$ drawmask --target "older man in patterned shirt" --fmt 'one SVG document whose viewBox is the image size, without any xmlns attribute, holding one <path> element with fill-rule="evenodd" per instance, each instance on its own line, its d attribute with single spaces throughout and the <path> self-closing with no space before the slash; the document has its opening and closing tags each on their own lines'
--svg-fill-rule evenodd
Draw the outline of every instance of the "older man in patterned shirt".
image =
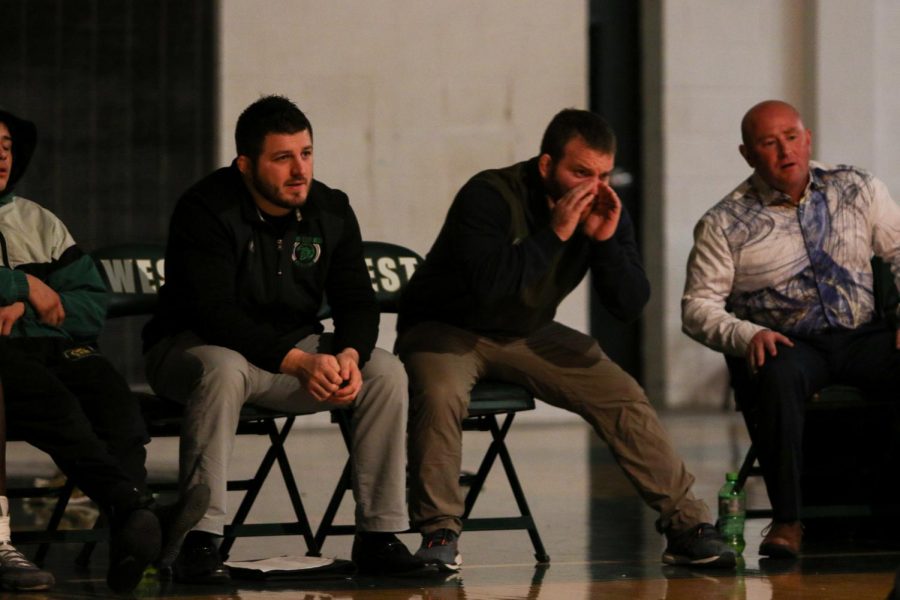
<svg viewBox="0 0 900 600">
<path fill-rule="evenodd" d="M 876 315 L 870 261 L 874 253 L 889 263 L 896 277 L 900 274 L 900 210 L 883 183 L 866 171 L 847 165 L 832 166 L 810 161 L 811 135 L 794 106 L 770 99 L 754 106 L 743 117 L 741 154 L 755 172 L 702 217 L 695 229 L 682 305 L 683 330 L 691 337 L 727 355 L 746 358 L 746 366 L 731 359 L 732 377 L 747 379 L 752 391 L 743 410 L 754 410 L 759 423 L 754 437 L 775 518 L 759 549 L 762 556 L 789 557 L 799 554 L 803 531 L 799 520 L 804 400 L 827 384 L 840 383 L 867 388 L 897 389 L 900 382 L 900 334 Z"/>
</svg>

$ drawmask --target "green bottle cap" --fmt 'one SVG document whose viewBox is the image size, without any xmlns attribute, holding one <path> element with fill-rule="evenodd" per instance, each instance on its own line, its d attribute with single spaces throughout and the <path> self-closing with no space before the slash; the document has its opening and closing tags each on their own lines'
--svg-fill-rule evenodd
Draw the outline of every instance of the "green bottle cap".
<svg viewBox="0 0 900 600">
<path fill-rule="evenodd" d="M 727 482 L 728 481 L 737 481 L 738 479 L 738 473 L 736 472 L 727 472 L 725 477 Z"/>
</svg>

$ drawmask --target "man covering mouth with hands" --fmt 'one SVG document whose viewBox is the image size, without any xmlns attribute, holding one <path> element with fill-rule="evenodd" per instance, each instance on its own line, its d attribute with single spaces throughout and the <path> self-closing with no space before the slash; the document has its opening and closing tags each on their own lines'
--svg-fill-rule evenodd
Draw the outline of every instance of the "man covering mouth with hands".
<svg viewBox="0 0 900 600">
<path fill-rule="evenodd" d="M 588 274 L 600 300 L 613 315 L 627 321 L 638 317 L 649 296 L 649 286 L 640 259 L 630 218 L 609 182 L 615 161 L 616 139 L 609 125 L 599 116 L 584 110 L 566 109 L 556 115 L 546 129 L 538 157 L 506 167 L 477 173 L 457 193 L 433 248 L 412 278 L 401 301 L 397 348 L 411 381 L 410 468 L 410 508 L 414 526 L 424 535 L 417 555 L 450 571 L 460 569 L 459 539 L 464 503 L 457 481 L 461 458 L 461 421 L 466 414 L 471 389 L 480 378 L 492 378 L 522 385 L 538 398 L 581 415 L 604 440 L 644 500 L 660 514 L 657 527 L 669 540 L 663 559 L 666 563 L 733 568 L 736 556 L 711 526 L 708 508 L 690 492 L 694 480 L 675 453 L 655 413 L 638 383 L 608 358 L 594 339 L 554 321 L 557 306 Z"/>
</svg>

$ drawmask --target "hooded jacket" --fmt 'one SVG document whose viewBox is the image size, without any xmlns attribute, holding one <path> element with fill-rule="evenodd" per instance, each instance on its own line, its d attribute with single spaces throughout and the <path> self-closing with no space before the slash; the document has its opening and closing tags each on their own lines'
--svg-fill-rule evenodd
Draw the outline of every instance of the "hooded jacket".
<svg viewBox="0 0 900 600">
<path fill-rule="evenodd" d="M 1 109 L 0 120 L 9 129 L 12 140 L 12 164 L 7 185 L 0 192 L 0 308 L 22 301 L 26 310 L 12 327 L 10 337 L 62 337 L 78 342 L 96 341 L 104 322 L 107 300 L 106 288 L 93 260 L 80 249 L 63 223 L 50 211 L 16 194 L 14 189 L 26 170 L 36 146 L 37 132 L 35 125 Z M 65 319 L 59 327 L 43 323 L 28 300 L 29 286 L 26 273 L 38 278 L 59 294 L 65 313 Z"/>
<path fill-rule="evenodd" d="M 335 349 L 356 348 L 362 365 L 369 357 L 377 339 L 379 314 L 365 261 L 359 226 L 346 194 L 313 179 L 305 205 L 286 216 L 282 232 L 260 214 L 236 165 L 216 170 L 187 191 L 177 203 L 171 221 L 166 252 L 166 281 L 160 290 L 160 304 L 154 317 L 143 331 L 145 351 L 165 337 L 190 329 L 207 343 L 235 350 L 256 366 L 277 373 L 284 357 L 303 337 L 324 331 L 319 315 L 326 294 L 334 322 Z"/>
</svg>

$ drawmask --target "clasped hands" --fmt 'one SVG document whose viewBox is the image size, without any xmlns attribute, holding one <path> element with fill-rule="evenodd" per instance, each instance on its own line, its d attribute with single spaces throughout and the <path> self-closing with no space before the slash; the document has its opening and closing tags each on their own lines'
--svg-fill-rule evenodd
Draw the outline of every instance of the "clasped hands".
<svg viewBox="0 0 900 600">
<path fill-rule="evenodd" d="M 358 366 L 359 356 L 355 349 L 347 348 L 335 355 L 320 353 L 310 353 L 294 348 L 286 354 L 281 365 L 281 372 L 297 377 L 304 389 L 318 401 L 339 404 L 349 404 L 356 398 L 362 386 L 362 376 Z"/>
</svg>

